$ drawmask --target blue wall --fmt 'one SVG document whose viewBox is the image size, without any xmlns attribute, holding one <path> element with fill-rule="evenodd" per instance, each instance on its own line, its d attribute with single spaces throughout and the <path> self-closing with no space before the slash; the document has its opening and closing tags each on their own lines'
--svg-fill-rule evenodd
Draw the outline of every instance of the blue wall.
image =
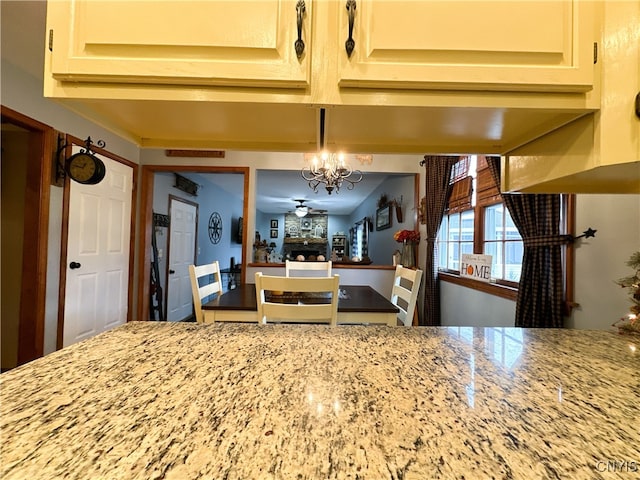
<svg viewBox="0 0 640 480">
<path fill-rule="evenodd" d="M 154 177 L 154 188 L 153 209 L 154 213 L 168 214 L 169 202 L 169 195 L 177 197 L 198 205 L 198 217 L 195 264 L 199 265 L 218 260 L 222 269 L 229 267 L 231 257 L 235 257 L 235 263 L 239 264 L 242 260 L 242 245 L 237 242 L 237 229 L 238 219 L 243 215 L 243 191 L 244 179 L 242 174 L 211 174 L 179 173 L 200 185 L 197 196 L 190 195 L 174 187 L 175 175 L 170 172 L 157 172 Z M 167 267 L 167 245 L 169 232 L 167 228 L 159 228 L 156 236 L 158 248 L 163 254 L 159 260 L 160 282 L 165 293 L 165 286 Z M 214 211 L 218 212 L 222 219 L 222 235 L 219 244 L 214 244 L 209 240 L 208 225 L 210 216 Z M 208 179 L 216 179 L 214 183 Z M 227 288 L 226 280 L 223 287 Z M 224 189 L 218 185 L 224 184 Z"/>
<path fill-rule="evenodd" d="M 369 195 L 357 209 L 350 216 L 350 227 L 365 217 L 370 217 L 373 226 L 369 239 L 369 255 L 373 264 L 384 265 L 392 265 L 392 256 L 395 250 L 400 250 L 400 244 L 393 239 L 394 233 L 399 230 L 413 230 L 415 213 L 413 209 L 415 204 L 415 197 L 414 188 L 415 176 L 413 175 L 391 176 Z M 392 207 L 391 227 L 380 231 L 375 231 L 377 205 L 379 198 L 384 194 L 389 200 L 402 198 L 403 223 L 398 223 L 394 209 Z"/>
<path fill-rule="evenodd" d="M 222 269 L 229 268 L 231 257 L 235 259 L 235 264 L 240 264 L 242 260 L 242 246 L 237 240 L 237 229 L 238 219 L 243 215 L 243 197 L 244 179 L 242 174 L 212 174 L 202 175 L 194 174 L 189 177 L 202 186 L 198 192 L 197 202 L 199 206 L 199 213 L 196 252 L 196 264 L 200 265 L 218 260 Z M 210 241 L 208 228 L 210 216 L 214 212 L 218 212 L 222 219 L 222 235 L 219 243 L 215 244 Z M 215 176 L 215 183 L 210 182 L 206 179 L 210 175 Z M 224 190 L 217 185 L 224 184 Z"/>
<path fill-rule="evenodd" d="M 413 230 L 415 214 L 414 208 L 415 202 L 415 174 L 399 175 L 390 175 L 390 176 L 377 188 L 349 215 L 332 215 L 328 211 L 328 227 L 327 238 L 331 243 L 331 236 L 341 230 L 348 238 L 350 228 L 365 217 L 370 217 L 373 227 L 369 239 L 369 256 L 374 264 L 381 265 L 391 265 L 393 252 L 401 249 L 401 245 L 393 239 L 394 232 L 404 229 Z M 269 244 L 273 240 L 276 244 L 276 251 L 282 253 L 282 249 L 284 233 L 284 214 L 265 213 L 256 209 L 256 228 L 262 239 L 266 239 Z M 384 193 L 389 200 L 402 198 L 403 223 L 398 223 L 394 207 L 392 208 L 391 227 L 380 231 L 375 231 L 375 224 L 377 205 L 379 199 Z M 270 222 L 273 218 L 278 220 L 278 239 L 270 239 Z M 249 241 L 253 243 L 255 232 L 249 232 Z M 252 258 L 247 262 L 253 262 Z"/>
</svg>

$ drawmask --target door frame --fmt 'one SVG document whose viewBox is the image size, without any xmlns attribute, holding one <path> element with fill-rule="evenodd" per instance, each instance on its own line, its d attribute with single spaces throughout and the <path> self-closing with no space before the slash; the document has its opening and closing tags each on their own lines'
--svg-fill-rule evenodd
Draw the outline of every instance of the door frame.
<svg viewBox="0 0 640 480">
<path fill-rule="evenodd" d="M 43 356 L 46 300 L 46 279 L 48 244 L 48 231 L 50 199 L 50 182 L 52 178 L 52 166 L 55 150 L 55 130 L 49 126 L 2 105 L 1 110 L 2 120 L 30 131 L 25 199 L 23 255 L 22 264 L 22 277 L 20 299 L 20 313 L 18 339 L 18 353 L 17 364 L 20 365 Z"/>
<path fill-rule="evenodd" d="M 56 344 L 57 349 L 63 348 L 64 320 L 66 291 L 67 257 L 67 248 L 69 232 L 70 178 L 64 175 L 62 222 L 58 303 L 57 335 Z M 93 144 L 90 148 L 93 152 L 128 166 L 132 168 L 132 188 L 129 249 L 128 301 L 127 322 L 132 321 L 133 305 L 134 267 L 135 241 L 136 237 L 135 230 L 137 187 L 137 181 L 139 165 Z M 72 146 L 78 146 L 85 147 L 85 141 L 67 133 L 65 137 L 64 158 L 68 158 L 72 153 Z"/>
<path fill-rule="evenodd" d="M 199 214 L 199 204 L 175 195 L 170 194 L 168 197 L 168 211 L 170 216 L 171 214 L 172 201 L 177 201 L 194 207 L 196 212 L 195 217 L 194 253 L 193 263 L 194 263 L 197 255 L 197 246 Z M 165 276 L 164 307 L 165 317 L 168 318 L 169 280 L 169 276 L 171 253 L 171 223 L 170 223 L 166 249 L 167 259 L 166 263 Z"/>
<path fill-rule="evenodd" d="M 248 217 L 248 200 L 250 167 L 216 166 L 174 165 L 141 165 L 140 225 L 138 274 L 137 281 L 138 288 L 137 307 L 137 319 L 145 321 L 150 319 L 149 297 L 150 287 L 151 249 L 151 241 L 153 226 L 153 203 L 154 175 L 158 172 L 176 172 L 217 173 L 232 173 L 243 174 L 243 212 L 241 282 L 245 284 L 246 266 L 247 231 L 246 224 Z"/>
</svg>

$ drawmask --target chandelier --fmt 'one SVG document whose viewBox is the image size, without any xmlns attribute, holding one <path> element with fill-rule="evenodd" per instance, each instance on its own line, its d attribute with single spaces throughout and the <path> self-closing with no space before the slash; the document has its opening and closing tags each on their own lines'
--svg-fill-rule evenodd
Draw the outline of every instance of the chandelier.
<svg viewBox="0 0 640 480">
<path fill-rule="evenodd" d="M 323 150 L 319 155 L 314 155 L 309 165 L 302 168 L 301 175 L 308 183 L 309 187 L 317 194 L 319 186 L 323 186 L 330 196 L 334 190 L 338 193 L 345 182 L 347 190 L 352 190 L 356 184 L 362 180 L 364 174 L 359 170 L 353 170 L 345 161 L 344 153 L 331 153 L 324 150 L 325 130 L 325 108 L 320 108 L 320 150 Z"/>
<path fill-rule="evenodd" d="M 363 177 L 362 171 L 354 170 L 345 163 L 344 155 L 334 153 L 322 152 L 319 160 L 317 156 L 312 157 L 311 165 L 303 168 L 301 172 L 302 177 L 306 180 L 311 188 L 317 193 L 319 186 L 323 186 L 330 195 L 335 190 L 337 194 L 344 183 L 349 191 L 354 188 L 355 184 L 361 181 Z"/>
</svg>

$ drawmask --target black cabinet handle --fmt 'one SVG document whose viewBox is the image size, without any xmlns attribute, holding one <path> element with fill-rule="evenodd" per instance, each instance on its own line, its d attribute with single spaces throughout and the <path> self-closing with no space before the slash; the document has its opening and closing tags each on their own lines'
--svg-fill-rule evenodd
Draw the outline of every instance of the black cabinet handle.
<svg viewBox="0 0 640 480">
<path fill-rule="evenodd" d="M 74 262 L 72 261 L 69 266 L 70 269 L 77 269 L 81 267 L 81 264 L 77 262 Z"/>
<path fill-rule="evenodd" d="M 345 43 L 345 46 L 348 57 L 350 57 L 355 47 L 355 42 L 352 37 L 353 31 L 354 19 L 356 7 L 356 0 L 347 0 L 346 4 L 346 8 L 348 12 L 349 30 L 349 34 L 348 38 Z"/>
<path fill-rule="evenodd" d="M 302 38 L 302 24 L 303 18 L 306 12 L 306 6 L 304 0 L 298 0 L 296 5 L 297 19 L 297 29 L 298 37 L 294 44 L 294 46 L 298 59 L 302 56 L 304 52 L 305 44 Z"/>
<path fill-rule="evenodd" d="M 636 95 L 635 102 L 635 113 L 638 118 L 640 118 L 640 92 Z"/>
<path fill-rule="evenodd" d="M 170 269 L 169 272 L 169 274 L 174 274 L 175 272 L 175 270 Z"/>
</svg>

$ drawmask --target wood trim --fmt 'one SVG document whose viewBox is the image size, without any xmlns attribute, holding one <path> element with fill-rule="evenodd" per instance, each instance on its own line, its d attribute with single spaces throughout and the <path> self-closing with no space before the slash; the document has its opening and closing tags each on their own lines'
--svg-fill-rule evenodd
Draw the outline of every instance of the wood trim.
<svg viewBox="0 0 640 480">
<path fill-rule="evenodd" d="M 188 150 L 170 149 L 166 149 L 165 152 L 165 156 L 170 157 L 182 157 L 205 158 L 225 158 L 225 150 Z"/>
<path fill-rule="evenodd" d="M 137 320 L 149 320 L 150 316 L 148 299 L 150 286 L 151 244 L 153 217 L 153 202 L 154 174 L 158 172 L 186 172 L 209 173 L 235 173 L 244 175 L 243 214 L 243 225 L 241 282 L 246 284 L 246 271 L 247 259 L 245 253 L 247 245 L 247 231 L 246 224 L 248 217 L 248 200 L 250 167 L 216 166 L 175 165 L 141 165 L 140 226 L 139 257 L 137 282 L 138 286 Z"/>
<path fill-rule="evenodd" d="M 517 288 L 510 287 L 493 283 L 488 283 L 461 277 L 457 275 L 445 272 L 439 272 L 438 277 L 440 280 L 482 292 L 488 294 L 514 301 L 516 301 L 518 292 Z"/>
<path fill-rule="evenodd" d="M 412 212 L 413 212 L 413 230 L 419 232 L 420 226 L 419 220 L 420 204 L 420 173 L 415 173 L 414 178 L 414 204 Z M 420 269 L 420 263 L 419 254 L 420 248 L 415 248 L 415 258 L 416 264 Z M 391 269 L 395 270 L 395 266 L 391 265 Z M 408 214 L 404 216 L 408 218 Z"/>
<path fill-rule="evenodd" d="M 132 188 L 129 245 L 129 273 L 127 290 L 128 294 L 127 313 L 127 322 L 132 321 L 134 304 L 134 280 L 135 254 L 137 205 L 137 189 L 139 165 L 106 149 L 91 145 L 91 151 L 132 168 Z M 66 292 L 67 252 L 70 192 L 70 180 L 66 175 L 64 179 L 63 196 L 62 227 L 60 261 L 60 275 L 57 335 L 56 345 L 58 350 L 63 348 L 64 316 Z M 73 145 L 85 147 L 85 141 L 67 133 L 65 140 L 66 146 L 64 154 L 65 158 L 71 155 Z"/>
<path fill-rule="evenodd" d="M 572 309 L 579 306 L 575 301 L 575 247 L 574 243 L 566 244 L 565 255 L 565 316 L 571 316 Z M 565 213 L 567 226 L 566 233 L 575 237 L 576 227 L 576 195 L 571 194 L 563 196 L 567 199 Z"/>
<path fill-rule="evenodd" d="M 55 130 L 51 127 L 7 107 L 1 106 L 2 120 L 21 127 L 29 131 L 29 147 L 25 196 L 24 231 L 21 290 L 20 299 L 20 314 L 18 338 L 18 366 L 44 355 L 44 334 L 46 299 L 46 278 L 48 247 L 48 233 L 50 190 L 50 181 L 52 173 L 52 159 L 50 155 L 55 145 Z"/>
<path fill-rule="evenodd" d="M 140 233 L 138 274 L 137 281 L 138 285 L 137 314 L 137 320 L 149 320 L 150 316 L 149 302 L 150 290 L 151 239 L 153 228 L 153 187 L 154 171 L 145 166 L 142 166 L 141 178 L 140 217 Z"/>
<path fill-rule="evenodd" d="M 66 292 L 66 277 L 67 271 L 66 267 L 67 261 L 67 249 L 69 232 L 68 231 L 69 214 L 70 192 L 70 179 L 65 175 L 63 181 L 63 200 L 62 205 L 60 259 L 58 299 L 57 333 L 56 342 L 56 350 L 63 349 L 64 325 L 65 298 Z M 65 135 L 65 142 L 64 157 L 67 158 L 71 155 L 72 148 L 69 142 L 69 136 Z"/>
</svg>

